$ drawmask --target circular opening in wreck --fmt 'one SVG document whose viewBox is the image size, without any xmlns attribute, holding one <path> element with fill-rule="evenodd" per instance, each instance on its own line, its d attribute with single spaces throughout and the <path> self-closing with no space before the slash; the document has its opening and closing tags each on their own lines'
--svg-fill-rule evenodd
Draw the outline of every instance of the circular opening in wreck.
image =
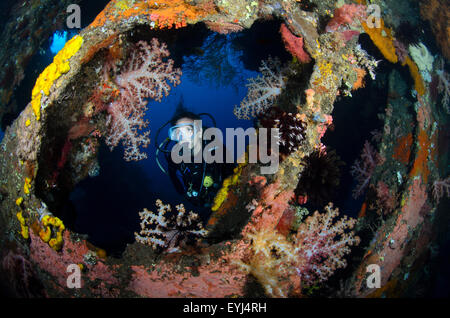
<svg viewBox="0 0 450 318">
<path fill-rule="evenodd" d="M 192 271 L 188 278 L 197 287 L 197 278 L 203 280 L 214 275 L 229 288 L 229 282 L 223 273 L 230 272 L 233 281 L 251 281 L 253 276 L 266 291 L 256 290 L 257 295 L 283 296 L 299 294 L 308 271 L 299 270 L 300 262 L 290 268 L 289 274 L 283 276 L 282 281 L 289 281 L 287 288 L 274 290 L 266 274 L 274 274 L 260 268 L 268 263 L 261 260 L 262 254 L 257 252 L 258 247 L 264 247 L 266 260 L 270 261 L 272 271 L 283 271 L 288 255 L 276 244 L 281 242 L 288 251 L 294 246 L 307 255 L 308 242 L 298 244 L 302 239 L 300 228 L 305 229 L 311 220 L 339 215 L 331 206 L 325 206 L 320 202 L 331 197 L 329 192 L 323 190 L 337 188 L 336 180 L 342 182 L 339 176 L 340 160 L 333 152 L 333 148 L 347 162 L 347 177 L 352 172 L 357 173 L 362 167 L 374 173 L 368 182 L 357 177 L 356 193 L 352 191 L 355 186 L 349 182 L 340 191 L 338 200 L 332 199 L 344 214 L 359 215 L 359 220 L 342 218 L 337 223 L 327 222 L 337 228 L 341 226 L 351 229 L 356 222 L 355 231 L 341 232 L 330 240 L 347 240 L 361 246 L 351 248 L 352 256 L 356 261 L 347 267 L 344 279 L 350 277 L 345 284 L 356 277 L 360 286 L 363 282 L 358 274 L 373 257 L 380 259 L 389 254 L 392 264 L 398 261 L 411 250 L 415 253 L 414 246 L 418 233 L 391 230 L 398 223 L 404 229 L 402 212 L 409 221 L 420 222 L 432 208 L 426 192 L 430 190 L 425 183 L 420 185 L 420 178 L 436 177 L 436 171 L 429 172 L 431 160 L 427 155 L 434 155 L 433 145 L 430 141 L 436 127 L 431 132 L 429 105 L 425 105 L 419 96 L 408 96 L 412 87 L 420 89 L 421 79 L 417 74 L 417 65 L 409 60 L 410 71 L 414 78 L 414 84 L 403 67 L 388 71 L 390 76 L 377 76 L 377 82 L 366 81 L 366 88 L 353 92 L 356 86 L 360 87 L 367 74 L 355 68 L 359 57 L 364 56 L 368 66 L 378 64 L 376 60 L 367 56 L 365 50 L 376 55 L 365 46 L 359 47 L 353 41 L 348 51 L 338 54 L 332 50 L 341 36 L 351 41 L 362 31 L 359 27 L 359 31 L 347 30 L 337 36 L 334 32 L 321 32 L 315 48 L 308 50 L 318 58 L 302 67 L 302 73 L 295 67 L 298 63 L 286 60 L 291 77 L 285 75 L 286 86 L 279 95 L 272 109 L 255 121 L 259 127 L 269 126 L 283 119 L 299 134 L 288 133 L 283 136 L 285 143 L 280 145 L 282 164 L 277 176 L 263 176 L 246 166 L 238 166 L 227 187 L 223 184 L 225 202 L 219 210 L 223 217 L 219 223 L 215 221 L 212 235 L 208 236 L 209 242 L 201 241 L 194 249 L 184 250 L 180 253 L 165 253 L 156 257 L 144 244 L 132 244 L 124 258 L 117 260 L 109 258 L 106 263 L 120 265 L 109 267 L 126 271 L 126 277 L 119 283 L 114 279 L 110 280 L 114 284 L 125 284 L 140 295 L 155 295 L 153 287 L 154 279 L 165 284 L 168 272 L 174 287 L 162 288 L 164 295 L 179 295 L 177 278 L 186 279 L 185 273 Z M 124 34 L 109 37 L 90 52 L 83 51 L 72 60 L 70 66 L 77 69 L 63 78 L 72 80 L 56 83 L 51 107 L 47 109 L 46 96 L 42 108 L 44 112 L 43 120 L 30 128 L 39 127 L 43 131 L 34 134 L 43 138 L 40 147 L 37 166 L 29 162 L 19 163 L 25 171 L 25 175 L 34 177 L 33 172 L 38 170 L 38 174 L 31 185 L 31 178 L 26 176 L 23 191 L 28 195 L 32 185 L 32 195 L 18 198 L 14 203 L 22 209 L 11 223 L 15 226 L 20 223 L 23 238 L 31 237 L 31 245 L 21 245 L 39 265 L 44 265 L 44 270 L 54 273 L 51 262 L 46 263 L 45 256 L 51 254 L 57 262 L 64 257 L 59 270 L 68 262 L 82 262 L 79 267 L 88 266 L 88 272 L 97 280 L 96 274 L 105 269 L 105 262 L 99 261 L 97 268 L 95 253 L 87 252 L 85 237 L 77 234 L 84 231 L 77 227 L 77 197 L 84 201 L 81 191 L 87 182 L 93 181 L 88 193 L 93 195 L 89 208 L 85 212 L 94 234 L 111 227 L 110 219 L 126 222 L 120 217 L 135 214 L 144 207 L 154 210 L 149 193 L 155 193 L 144 188 L 153 182 L 136 169 L 132 173 L 121 159 L 124 152 L 126 156 L 142 156 L 142 152 L 127 154 L 127 143 L 122 150 L 108 137 L 117 118 L 111 117 L 124 109 L 115 108 L 126 84 L 124 72 L 130 71 L 135 64 L 128 62 L 136 50 L 144 50 L 149 46 L 162 50 L 161 43 L 167 43 L 176 69 L 181 63 L 176 51 L 183 51 L 182 47 L 177 49 L 178 37 L 184 32 L 195 30 L 196 26 L 172 32 L 155 32 L 140 27 Z M 50 211 L 61 218 L 71 231 L 64 232 L 64 246 L 57 245 L 64 227 L 59 219 L 50 217 L 51 223 L 59 231 L 46 233 L 43 229 L 38 233 L 44 243 L 28 232 L 27 221 L 22 215 L 36 217 L 36 207 L 42 198 L 49 207 L 48 211 L 43 204 L 38 211 L 40 216 Z M 128 196 L 122 189 L 131 188 L 131 194 L 143 202 L 135 211 L 130 211 L 130 203 L 126 207 L 126 212 L 116 217 L 114 211 L 121 210 L 119 204 L 113 204 L 117 210 L 105 209 L 100 194 L 108 200 L 115 195 L 104 186 L 111 185 L 120 196 Z M 305 129 L 313 135 L 314 145 L 308 144 L 298 150 L 288 142 L 303 134 L 305 118 L 314 129 Z M 317 295 L 329 287 L 338 293 L 345 294 L 337 280 L 343 276 L 341 270 L 339 275 L 334 275 Z M 106 173 L 109 179 L 101 184 L 85 177 L 98 175 L 97 155 L 100 155 L 101 173 Z M 242 284 L 234 285 L 232 290 L 223 291 L 219 282 L 221 295 L 234 295 L 243 294 Z M 344 267 L 349 250 L 346 245 L 339 253 L 340 267 Z M 320 188 L 320 193 L 311 192 L 317 190 L 317 180 L 326 174 L 327 184 Z M 321 237 L 315 232 L 309 232 L 302 238 L 309 241 Z M 207 54 L 201 45 L 193 55 L 199 59 Z M 102 138 L 117 149 L 111 154 L 101 142 Z M 152 124 L 159 114 L 148 112 L 153 134 L 156 128 Z M 317 206 L 326 212 L 304 217 Z M 30 127 L 30 120 L 17 121 L 16 127 Z M 351 193 L 356 197 L 362 193 L 365 201 L 350 201 Z M 233 258 L 241 263 L 237 274 L 231 262 Z M 319 56 L 321 46 L 329 55 L 331 60 Z M 215 251 L 228 253 L 223 258 L 213 255 Z M 321 86 L 322 81 L 331 79 L 329 88 Z M 175 96 L 172 107 L 177 104 L 182 96 Z M 302 1 L 302 10 L 307 10 L 308 1 Z M 369 292 L 356 286 L 357 292 L 363 294 Z M 390 233 L 405 236 L 390 238 L 386 235 Z M 364 250 L 372 244 L 377 244 L 377 249 Z M 161 68 L 168 67 L 165 61 L 157 63 Z M 97 282 L 89 281 L 88 286 L 96 288 Z M 172 232 L 165 235 L 172 238 L 179 234 Z M 135 96 L 126 96 L 123 98 L 132 99 L 139 95 L 139 89 Z M 90 46 L 96 42 L 87 35 Z M 57 250 L 62 246 L 64 251 L 55 253 L 51 248 Z M 301 81 L 303 77 L 311 80 L 308 84 Z M 163 112 L 162 121 L 171 115 Z M 430 130 L 426 132 L 420 130 L 427 125 Z M 387 200 L 380 200 L 380 190 Z M 108 166 L 108 159 L 113 169 L 105 171 Z M 376 243 L 370 243 L 371 237 L 377 238 Z M 150 105 L 153 110 L 162 104 Z M 31 230 L 37 234 L 33 221 Z M 83 58 L 84 62 L 80 64 L 76 58 Z M 123 173 L 128 178 L 116 178 Z M 122 114 L 126 120 L 132 115 Z M 380 121 L 373 120 L 380 113 Z M 402 272 L 409 276 L 409 268 Z M 149 279 L 140 286 L 141 279 Z M 70 206 L 70 201 L 75 202 L 75 208 Z M 305 52 L 296 52 L 299 58 Z M 354 94 L 352 99 L 342 97 Z M 7 134 L 8 141 L 15 137 Z M 97 250 L 98 257 L 105 254 Z M 286 24 L 291 23 L 290 19 L 284 19 Z M 48 251 L 40 256 L 38 251 Z M 420 200 L 419 205 L 414 204 L 416 199 Z M 42 223 L 49 222 L 43 216 Z M 315 104 L 316 98 L 323 103 Z M 358 161 L 349 168 L 354 159 Z M 120 161 L 126 169 L 116 163 Z M 167 209 L 159 203 L 161 210 Z M 254 290 L 246 294 L 255 295 Z M 162 181 L 157 185 L 164 188 Z M 129 21 L 136 21 L 134 15 Z M 290 95 L 290 89 L 297 94 Z M 334 127 L 330 125 L 333 116 Z M 300 275 L 302 286 L 298 285 Z M 115 3 L 121 7 L 125 3 Z M 375 94 L 377 98 L 371 98 L 371 94 Z M 402 279 L 402 274 L 394 274 Z M 33 111 L 28 107 L 29 115 Z M 152 140 L 154 146 L 159 143 Z M 404 238 L 405 244 L 399 244 Z M 157 36 L 158 42 L 152 41 Z M 19 243 L 26 242 L 20 238 Z M 364 122 L 372 123 L 372 127 Z M 185 293 L 191 295 L 192 290 Z"/>
<path fill-rule="evenodd" d="M 314 61 L 302 64 L 287 52 L 280 34 L 281 20 L 257 22 L 250 29 L 225 35 L 210 31 L 202 23 L 176 30 L 154 31 L 146 27 L 138 27 L 120 36 L 122 52 L 115 52 L 110 48 L 100 50 L 84 68 L 95 69 L 97 74 L 105 72 L 104 65 L 111 62 L 111 55 L 120 55 L 121 61 L 114 64 L 108 75 L 103 74 L 103 79 L 92 84 L 98 87 L 91 91 L 83 108 L 66 115 L 72 118 L 66 134 L 55 134 L 53 139 L 47 139 L 49 152 L 43 154 L 36 182 L 36 192 L 48 206 L 51 211 L 62 219 L 68 228 L 74 232 L 87 234 L 88 241 L 116 256 L 120 256 L 127 244 L 134 242 L 140 221 L 138 212 L 145 208 L 154 211 L 157 198 L 173 207 L 181 203 L 189 210 L 196 211 L 205 225 L 211 213 L 211 206 L 197 206 L 190 203 L 185 196 L 177 193 L 171 180 L 160 169 L 166 170 L 164 160 L 156 161 L 157 147 L 165 137 L 155 140 L 157 129 L 170 119 L 180 104 L 195 113 L 210 113 L 217 119 L 218 129 L 260 127 L 263 117 L 259 116 L 254 120 L 235 120 L 231 110 L 244 98 L 247 92 L 245 85 L 249 79 L 262 74 L 258 72 L 262 62 L 274 57 L 279 59 L 285 71 L 286 87 L 275 103 L 282 111 L 295 112 L 295 103 L 305 102 L 305 91 L 314 66 Z M 173 67 L 182 70 L 181 85 L 171 85 L 170 94 L 159 103 L 149 98 L 144 119 L 150 122 L 147 130 L 152 130 L 151 143 L 147 148 L 141 148 L 147 158 L 138 162 L 128 162 L 124 161 L 124 147 L 120 144 L 111 153 L 104 141 L 106 131 L 98 128 L 99 123 L 105 128 L 104 118 L 86 121 L 86 112 L 96 112 L 92 108 L 105 106 L 91 105 L 100 84 L 104 94 L 115 94 L 114 89 L 104 80 L 105 76 L 114 78 L 120 75 L 137 44 L 143 42 L 149 43 L 155 38 L 167 45 L 170 55 L 163 61 L 174 60 Z M 349 198 L 356 185 L 350 173 L 352 165 L 359 156 L 365 140 L 380 134 L 382 122 L 376 120 L 379 113 L 384 112 L 383 105 L 387 96 L 387 80 L 380 79 L 376 82 L 365 73 L 360 89 L 355 92 L 355 98 L 339 97 L 332 114 L 337 120 L 323 139 L 330 155 L 323 158 L 312 159 L 312 177 L 299 180 L 298 189 L 311 189 L 308 193 L 299 191 L 298 197 L 309 197 L 309 201 L 301 202 L 308 210 L 319 210 L 332 201 L 348 215 L 356 217 L 362 202 L 361 197 L 356 200 Z M 247 206 L 234 207 L 210 239 L 214 242 L 232 239 L 237 236 L 250 215 L 242 212 Z M 362 43 L 364 47 L 377 57 L 383 58 L 371 42 L 363 37 Z M 328 180 L 318 184 L 314 182 L 323 171 L 328 171 Z M 392 65 L 385 64 L 381 74 L 387 74 Z M 168 126 L 159 133 L 166 137 Z M 48 128 L 56 131 L 61 128 L 56 125 Z M 365 107 L 360 107 L 361 100 L 366 100 Z M 102 108 L 99 113 L 104 117 L 106 112 Z M 206 118 L 207 125 L 211 125 L 210 118 Z M 237 153 L 234 160 L 243 154 Z M 109 99 L 102 94 L 103 101 Z M 342 86 L 341 91 L 349 90 Z"/>
<path fill-rule="evenodd" d="M 120 36 L 121 46 L 128 48 L 128 56 L 122 56 L 123 62 L 118 62 L 116 73 L 111 72 L 110 77 L 119 76 L 135 46 L 143 41 L 149 43 L 155 38 L 167 45 L 170 55 L 162 61 L 174 60 L 173 68 L 182 70 L 179 85 L 171 84 L 170 94 L 159 102 L 149 97 L 144 119 L 150 122 L 146 131 L 151 131 L 150 144 L 141 151 L 148 157 L 138 162 L 124 160 L 124 146 L 119 144 L 112 152 L 105 143 L 101 131 L 96 125 L 103 120 L 96 114 L 87 123 L 86 114 L 94 105 L 85 102 L 84 107 L 66 115 L 71 117 L 70 127 L 60 127 L 61 120 L 51 120 L 48 129 L 54 131 L 67 130 L 66 134 L 57 133 L 48 141 L 47 152 L 41 153 L 39 172 L 36 179 L 36 194 L 42 198 L 52 212 L 61 218 L 69 229 L 75 232 L 87 234 L 91 243 L 119 256 L 127 244 L 135 241 L 134 232 L 139 229 L 139 212 L 146 208 L 153 210 L 157 198 L 174 207 L 182 202 L 188 210 L 197 212 L 205 225 L 211 213 L 211 205 L 200 206 L 189 203 L 187 196 L 177 193 L 169 176 L 163 172 L 168 170 L 166 159 L 157 148 L 166 137 L 169 125 L 163 126 L 182 104 L 185 109 L 196 114 L 207 113 L 213 116 L 201 117 L 205 128 L 216 125 L 223 133 L 225 142 L 227 128 L 247 128 L 255 126 L 252 120 L 238 120 L 233 113 L 233 107 L 239 104 L 247 92 L 246 85 L 249 79 L 260 75 L 261 62 L 274 58 L 284 65 L 291 60 L 291 56 L 285 49 L 279 32 L 281 20 L 257 21 L 250 29 L 224 35 L 207 29 L 203 23 L 176 30 L 153 31 L 147 27 L 138 27 Z M 98 70 L 103 65 L 110 62 L 110 51 L 103 49 L 84 67 Z M 297 89 L 301 92 L 312 66 L 303 67 L 297 63 L 297 67 L 305 72 L 301 80 L 291 75 L 296 82 L 290 86 L 291 91 Z M 234 162 L 244 154 L 234 144 Z M 213 194 L 218 192 L 227 173 L 215 187 Z M 92 100 L 97 88 L 89 92 L 87 99 Z M 103 88 L 109 84 L 101 81 L 94 84 Z M 114 94 L 113 89 L 107 88 L 105 94 Z M 238 165 L 231 162 L 231 169 Z M 245 140 L 247 146 L 249 141 L 248 135 Z M 294 93 L 285 99 L 294 97 Z M 158 127 L 164 128 L 158 133 Z M 56 127 L 50 127 L 53 122 Z"/>
</svg>

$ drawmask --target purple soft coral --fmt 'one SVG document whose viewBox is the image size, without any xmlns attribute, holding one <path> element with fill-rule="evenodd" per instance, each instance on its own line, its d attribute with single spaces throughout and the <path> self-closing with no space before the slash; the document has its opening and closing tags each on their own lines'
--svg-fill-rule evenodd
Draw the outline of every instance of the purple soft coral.
<svg viewBox="0 0 450 318">
<path fill-rule="evenodd" d="M 445 178 L 447 179 L 438 180 L 434 181 L 432 189 L 433 196 L 436 202 L 439 203 L 440 199 L 445 195 L 450 198 L 450 177 Z"/>
<path fill-rule="evenodd" d="M 360 196 L 364 191 L 367 187 L 377 164 L 380 162 L 380 158 L 378 154 L 368 141 L 366 141 L 363 150 L 361 154 L 361 160 L 356 160 L 354 164 L 351 169 L 351 174 L 354 176 L 358 183 L 356 187 L 353 192 L 353 197 L 356 198 Z"/>
</svg>

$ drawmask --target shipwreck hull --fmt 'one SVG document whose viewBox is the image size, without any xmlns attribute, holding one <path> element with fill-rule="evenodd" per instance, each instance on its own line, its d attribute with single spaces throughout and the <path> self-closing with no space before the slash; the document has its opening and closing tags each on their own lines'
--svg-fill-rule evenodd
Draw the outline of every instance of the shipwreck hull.
<svg viewBox="0 0 450 318">
<path fill-rule="evenodd" d="M 150 247 L 136 243 L 129 245 L 121 258 L 110 257 L 87 241 L 85 236 L 75 233 L 69 228 L 52 230 L 53 245 L 42 239 L 40 224 L 43 215 L 59 210 L 76 184 L 88 176 L 96 160 L 100 138 L 91 137 L 92 151 L 81 161 L 74 162 L 77 153 L 83 152 L 86 136 L 82 133 L 76 138 L 68 138 L 76 128 L 84 127 L 82 120 L 87 112 L 88 102 L 101 79 L 99 67 L 105 63 L 113 48 L 120 48 L 119 60 L 127 55 L 127 43 L 132 43 L 134 30 L 146 28 L 153 38 L 170 28 L 173 33 L 198 23 L 205 23 L 212 29 L 224 33 L 249 28 L 255 20 L 271 17 L 282 20 L 292 33 L 303 38 L 305 49 L 317 65 L 347 63 L 341 56 L 344 48 L 322 46 L 325 40 L 338 35 L 318 32 L 317 16 L 295 6 L 295 1 L 259 1 L 259 10 L 248 10 L 246 16 L 243 1 L 230 1 L 230 7 L 214 5 L 212 1 L 198 1 L 195 6 L 187 1 L 161 1 L 160 7 L 151 5 L 146 0 L 127 6 L 118 5 L 124 1 L 111 1 L 93 23 L 79 34 L 82 43 L 69 59 L 70 70 L 55 78 L 48 95 L 41 97 L 38 117 L 35 105 L 32 101 L 7 130 L 0 148 L 1 199 L 0 210 L 1 280 L 11 295 L 22 297 L 229 297 L 258 295 L 252 287 L 256 280 L 235 263 L 241 259 L 243 249 L 248 243 L 241 234 L 256 229 L 277 230 L 296 187 L 304 158 L 321 146 L 321 139 L 330 121 L 309 121 L 306 144 L 282 161 L 276 174 L 255 185 L 260 169 L 255 163 L 240 166 L 238 181 L 227 194 L 223 203 L 212 215 L 208 224 L 211 240 L 194 249 L 157 256 Z M 341 289 L 328 291 L 329 296 L 373 297 L 390 296 L 409 296 L 423 274 L 422 267 L 429 259 L 429 248 L 440 225 L 448 221 L 445 213 L 438 211 L 436 202 L 430 197 L 431 183 L 439 178 L 439 157 L 444 156 L 439 147 L 439 137 L 443 131 L 427 86 L 419 77 L 411 81 L 416 87 L 423 85 L 415 104 L 410 105 L 408 121 L 394 140 L 391 133 L 403 118 L 396 111 L 385 117 L 380 149 L 384 160 L 375 171 L 375 180 L 388 170 L 396 179 L 397 171 L 404 171 L 397 193 L 399 199 L 386 219 L 375 231 L 371 240 L 360 243 L 358 256 L 351 259 Z M 318 67 L 313 70 L 307 89 L 314 90 L 312 105 L 317 116 L 329 118 L 346 69 L 336 67 L 328 74 Z M 373 198 L 367 196 L 357 220 L 360 229 L 373 220 L 369 214 L 377 214 Z M 375 263 L 381 267 L 381 289 L 367 288 L 367 266 Z M 81 269 L 81 288 L 68 288 L 67 282 L 71 273 L 66 270 L 73 263 Z M 288 296 L 301 296 L 301 282 L 286 278 L 280 285 Z M 92 125 L 101 130 L 106 119 L 100 114 Z M 259 204 L 259 208 L 249 212 L 244 208 L 254 198 Z M 397 106 L 393 98 L 387 101 L 387 108 Z M 407 156 L 399 155 L 399 151 L 409 152 Z M 367 31 L 360 23 L 360 33 Z M 22 223 L 18 212 L 26 219 Z M 224 235 L 232 239 L 221 240 Z"/>
</svg>

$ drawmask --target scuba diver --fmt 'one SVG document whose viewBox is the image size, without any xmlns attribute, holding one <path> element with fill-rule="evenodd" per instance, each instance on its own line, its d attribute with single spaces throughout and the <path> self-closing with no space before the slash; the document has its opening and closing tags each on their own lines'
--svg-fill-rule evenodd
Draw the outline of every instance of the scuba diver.
<svg viewBox="0 0 450 318">
<path fill-rule="evenodd" d="M 183 103 L 181 100 L 172 118 L 164 125 L 160 127 L 156 135 L 156 140 L 163 127 L 170 124 L 169 135 L 161 144 L 155 143 L 157 147 L 156 160 L 161 170 L 169 176 L 175 188 L 178 193 L 185 196 L 188 201 L 197 206 L 208 208 L 212 205 L 215 195 L 222 185 L 223 180 L 233 173 L 234 164 L 225 163 L 226 153 L 226 149 L 223 145 L 223 163 L 208 163 L 204 160 L 200 163 L 195 163 L 194 158 L 198 151 L 203 151 L 207 143 L 203 138 L 203 132 L 207 127 L 203 127 L 201 117 L 205 115 L 211 118 L 215 128 L 216 124 L 214 119 L 209 113 L 195 114 L 183 107 Z M 180 143 L 184 142 L 188 145 L 179 152 L 187 150 L 192 160 L 185 162 L 176 163 L 172 160 L 171 151 L 168 146 L 171 142 Z M 160 151 L 164 153 L 168 168 L 167 171 L 163 168 L 159 161 L 158 155 Z M 212 148 L 208 151 L 214 152 L 216 148 Z"/>
</svg>

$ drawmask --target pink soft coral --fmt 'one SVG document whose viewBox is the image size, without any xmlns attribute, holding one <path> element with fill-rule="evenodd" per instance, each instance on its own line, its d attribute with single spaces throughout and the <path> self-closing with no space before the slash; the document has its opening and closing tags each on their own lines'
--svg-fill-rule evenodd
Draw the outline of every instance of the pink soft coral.
<svg viewBox="0 0 450 318">
<path fill-rule="evenodd" d="M 358 245 L 360 241 L 359 237 L 355 236 L 353 232 L 346 232 L 346 230 L 352 229 L 356 223 L 356 219 L 345 216 L 334 223 L 334 219 L 339 216 L 339 212 L 338 208 L 333 208 L 333 204 L 329 203 L 325 208 L 325 213 L 319 213 L 317 210 L 313 215 L 308 217 L 300 226 L 294 239 L 294 243 L 298 257 L 298 262 L 296 268 L 301 278 L 303 284 L 308 285 L 327 280 L 337 269 L 346 267 L 346 261 L 344 256 L 350 252 L 350 246 Z"/>
<path fill-rule="evenodd" d="M 364 191 L 367 187 L 372 176 L 374 170 L 377 164 L 380 163 L 381 159 L 379 155 L 376 151 L 370 144 L 368 141 L 366 141 L 363 150 L 361 154 L 361 160 L 356 160 L 354 164 L 351 169 L 351 174 L 354 176 L 358 183 L 357 187 L 353 190 L 353 197 L 356 198 L 360 196 Z"/>
<path fill-rule="evenodd" d="M 310 286 L 325 281 L 339 268 L 344 268 L 346 264 L 345 255 L 350 253 L 350 247 L 359 244 L 360 239 L 351 231 L 357 220 L 344 216 L 335 223 L 335 218 L 339 216 L 339 210 L 330 204 L 325 207 L 325 213 L 316 212 L 310 216 L 299 226 L 298 231 L 290 240 L 277 231 L 270 230 L 266 227 L 259 230 L 244 233 L 244 240 L 250 244 L 243 246 L 243 257 L 235 263 L 252 275 L 262 284 L 269 296 L 276 297 L 286 297 L 290 292 L 299 293 L 302 286 Z"/>
<path fill-rule="evenodd" d="M 146 159 L 147 155 L 141 151 L 140 147 L 147 147 L 150 141 L 149 136 L 150 131 L 146 131 L 141 134 L 138 132 L 144 129 L 148 126 L 148 122 L 144 120 L 144 116 L 147 109 L 147 98 L 151 98 L 158 101 L 169 94 L 171 88 L 169 82 L 175 86 L 180 83 L 181 70 L 173 68 L 173 60 L 162 61 L 170 55 L 165 44 L 160 45 L 157 39 L 153 38 L 150 45 L 143 41 L 138 42 L 129 59 L 125 65 L 122 72 L 115 80 L 120 92 L 119 98 L 109 104 L 108 109 L 109 117 L 107 122 L 109 129 L 109 133 L 106 139 L 106 144 L 112 149 L 121 142 L 125 149 L 124 159 L 128 161 Z"/>
</svg>

